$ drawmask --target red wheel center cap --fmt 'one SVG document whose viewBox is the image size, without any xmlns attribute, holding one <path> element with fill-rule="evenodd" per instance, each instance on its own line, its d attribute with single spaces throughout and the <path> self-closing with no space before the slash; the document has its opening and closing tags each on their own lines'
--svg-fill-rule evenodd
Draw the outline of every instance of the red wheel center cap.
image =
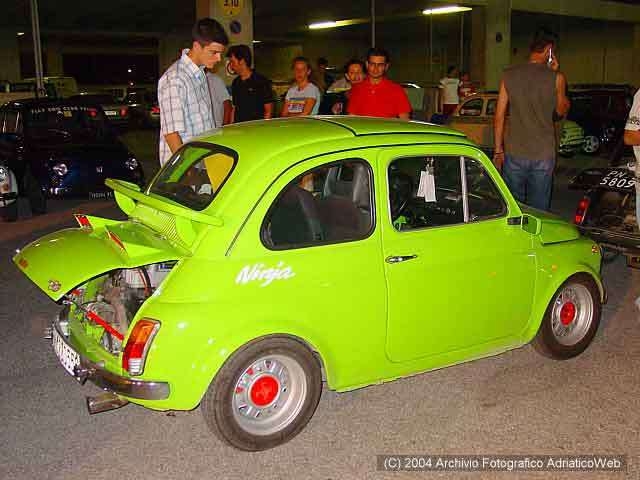
<svg viewBox="0 0 640 480">
<path fill-rule="evenodd" d="M 576 313 L 576 309 L 575 305 L 571 302 L 566 302 L 562 307 L 560 313 L 560 317 L 561 323 L 565 326 L 567 326 L 573 322 L 575 318 Z"/>
<path fill-rule="evenodd" d="M 251 387 L 250 392 L 250 396 L 252 401 L 256 406 L 263 407 L 271 403 L 276 397 L 279 391 L 279 383 L 277 379 L 269 375 L 264 375 L 256 380 Z"/>
</svg>

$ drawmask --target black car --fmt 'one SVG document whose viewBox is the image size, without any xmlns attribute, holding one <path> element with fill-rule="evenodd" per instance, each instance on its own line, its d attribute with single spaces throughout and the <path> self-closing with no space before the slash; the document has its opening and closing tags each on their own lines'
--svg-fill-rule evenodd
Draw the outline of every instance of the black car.
<svg viewBox="0 0 640 480">
<path fill-rule="evenodd" d="M 118 139 L 99 105 L 90 105 L 83 101 L 35 99 L 26 99 L 7 103 L 0 108 L 0 163 L 4 163 L 15 176 L 19 194 L 28 195 L 34 215 L 46 211 L 46 196 L 106 196 L 109 191 L 103 183 L 106 178 L 119 178 L 142 186 L 144 182 L 143 170 L 134 156 Z"/>
<path fill-rule="evenodd" d="M 583 151 L 588 154 L 594 154 L 607 150 L 611 156 L 619 156 L 613 152 L 619 147 L 627 117 L 632 103 L 635 90 L 627 85 L 603 84 L 582 84 L 572 86 L 568 93 L 571 105 L 567 118 L 578 123 L 584 130 L 585 140 L 583 146 Z"/>
<path fill-rule="evenodd" d="M 76 101 L 87 105 L 99 105 L 111 124 L 117 127 L 128 127 L 130 120 L 129 106 L 123 101 L 118 99 L 111 94 L 97 92 L 99 93 L 83 93 L 69 97 L 69 100 L 76 102 Z"/>
</svg>

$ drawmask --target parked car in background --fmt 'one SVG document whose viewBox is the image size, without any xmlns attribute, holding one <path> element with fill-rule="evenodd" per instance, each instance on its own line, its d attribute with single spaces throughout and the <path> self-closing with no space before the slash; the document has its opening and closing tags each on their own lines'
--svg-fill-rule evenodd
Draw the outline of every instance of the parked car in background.
<svg viewBox="0 0 640 480">
<path fill-rule="evenodd" d="M 567 118 L 580 124 L 585 132 L 585 140 L 582 150 L 588 154 L 594 154 L 614 148 L 622 137 L 627 117 L 632 104 L 635 89 L 627 85 L 603 84 L 581 84 L 571 86 L 568 95 L 571 102 L 571 107 L 568 113 Z"/>
<path fill-rule="evenodd" d="M 119 100 L 110 94 L 97 92 L 98 93 L 82 93 L 69 97 L 72 101 L 84 103 L 88 105 L 100 105 L 109 122 L 116 127 L 124 127 L 128 126 L 130 119 L 129 107 L 123 100 Z"/>
<path fill-rule="evenodd" d="M 49 98 L 67 98 L 78 93 L 78 88 L 77 83 L 74 77 L 66 76 L 44 76 L 43 79 L 45 89 Z M 35 90 L 36 78 L 26 78 L 21 81 L 21 83 L 30 83 Z"/>
<path fill-rule="evenodd" d="M 35 99 L 8 102 L 0 108 L 0 118 L 5 126 L 0 136 L 0 160 L 14 173 L 20 194 L 28 195 L 33 213 L 43 213 L 46 208 L 46 196 L 88 195 L 94 197 L 107 196 L 111 191 L 104 186 L 105 177 L 119 178 L 141 186 L 144 182 L 143 171 L 133 154 L 119 141 L 99 105 L 90 105 L 86 101 Z"/>
<path fill-rule="evenodd" d="M 464 133 L 477 144 L 489 155 L 493 155 L 494 143 L 494 119 L 498 93 L 478 93 L 466 97 L 446 122 L 448 126 Z M 559 122 L 557 131 L 558 141 L 558 152 L 564 156 L 570 156 L 579 151 L 583 147 L 584 139 L 584 132 L 580 125 L 573 121 L 565 119 Z"/>
<path fill-rule="evenodd" d="M 18 216 L 18 206 L 17 202 L 18 194 L 18 188 L 15 176 L 8 166 L 8 162 L 4 159 L 0 159 L 0 219 L 7 221 L 15 221 Z"/>
<path fill-rule="evenodd" d="M 128 106 L 131 124 L 140 127 L 149 127 L 159 125 L 159 109 L 157 97 L 157 93 L 146 90 L 136 90 L 128 92 L 122 101 Z"/>
<path fill-rule="evenodd" d="M 563 360 L 583 353 L 597 332 L 604 293 L 600 275 L 600 250 L 594 242 L 581 236 L 576 227 L 550 214 L 517 204 L 492 162 L 460 132 L 424 123 L 354 116 L 288 118 L 232 124 L 182 145 L 144 191 L 131 183 L 108 179 L 127 221 L 77 215 L 79 227 L 51 233 L 20 250 L 13 259 L 18 268 L 53 300 L 65 305 L 52 328 L 53 347 L 64 369 L 79 380 L 96 382 L 105 392 L 87 402 L 92 413 L 118 408 L 130 401 L 157 410 L 191 410 L 200 405 L 208 426 L 223 440 L 242 450 L 264 450 L 286 442 L 299 433 L 314 414 L 325 382 L 328 389 L 346 391 L 484 357 L 532 343 L 542 355 Z"/>
</svg>

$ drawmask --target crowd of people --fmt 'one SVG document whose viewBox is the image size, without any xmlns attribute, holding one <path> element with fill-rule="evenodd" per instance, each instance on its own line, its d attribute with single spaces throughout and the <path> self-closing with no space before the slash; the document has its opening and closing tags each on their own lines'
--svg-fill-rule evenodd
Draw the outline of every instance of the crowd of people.
<svg viewBox="0 0 640 480">
<path fill-rule="evenodd" d="M 162 166 L 182 144 L 198 134 L 231 123 L 272 118 L 276 104 L 270 80 L 253 69 L 251 49 L 246 45 L 234 45 L 227 49 L 229 39 L 223 27 L 214 19 L 206 18 L 197 21 L 192 30 L 192 46 L 182 51 L 181 57 L 164 72 L 158 83 L 158 98 L 161 115 L 160 162 Z M 279 116 L 285 117 L 318 114 L 322 105 L 322 98 L 338 93 L 341 98 L 330 106 L 330 113 L 408 119 L 412 108 L 406 94 L 400 85 L 388 79 L 386 75 L 390 65 L 390 54 L 382 48 L 370 48 L 365 60 L 351 59 L 346 63 L 343 76 L 336 81 L 327 70 L 328 62 L 324 57 L 319 58 L 314 69 L 308 58 L 300 56 L 293 59 L 291 66 L 294 82 L 285 94 Z M 231 70 L 236 74 L 229 92 L 221 78 L 213 72 L 215 65 L 221 61 L 225 52 Z"/>
<path fill-rule="evenodd" d="M 194 136 L 229 123 L 272 118 L 275 101 L 269 79 L 254 70 L 251 49 L 246 45 L 235 45 L 226 50 L 229 40 L 222 26 L 214 19 L 206 18 L 197 21 L 192 30 L 192 44 L 165 72 L 159 80 L 158 95 L 161 113 L 160 160 L 162 166 L 180 146 Z M 495 134 L 494 163 L 501 170 L 506 183 L 517 200 L 543 210 L 550 208 L 553 175 L 556 159 L 556 143 L 554 123 L 566 116 L 570 106 L 567 96 L 567 80 L 559 68 L 557 53 L 557 35 L 543 27 L 537 31 L 531 44 L 528 62 L 505 69 L 500 85 L 494 125 Z M 401 86 L 387 78 L 390 61 L 389 53 L 379 46 L 367 51 L 366 60 L 352 59 L 345 64 L 343 77 L 335 80 L 327 71 L 328 61 L 319 57 L 315 71 L 307 58 L 299 56 L 292 61 L 293 84 L 286 93 L 279 115 L 284 117 L 318 114 L 324 95 L 338 93 L 343 95 L 343 101 L 331 104 L 331 113 L 409 119 L 411 105 L 405 92 Z M 449 115 L 455 110 L 461 99 L 475 92 L 468 73 L 452 65 L 440 82 L 440 108 L 443 115 Z M 640 112 L 640 99 L 637 94 L 626 129 L 625 142 L 635 146 L 636 154 L 640 154 Z M 212 72 L 215 65 L 222 60 L 225 50 L 232 70 L 236 74 L 229 93 L 221 78 Z"/>
</svg>

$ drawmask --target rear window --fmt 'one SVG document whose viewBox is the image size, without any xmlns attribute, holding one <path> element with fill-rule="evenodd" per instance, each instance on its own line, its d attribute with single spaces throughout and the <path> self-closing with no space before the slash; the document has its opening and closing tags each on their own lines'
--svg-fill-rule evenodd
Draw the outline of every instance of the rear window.
<svg viewBox="0 0 640 480">
<path fill-rule="evenodd" d="M 194 210 L 202 210 L 210 204 L 230 176 L 237 162 L 237 153 L 227 148 L 209 144 L 195 142 L 186 145 L 174 154 L 151 186 L 150 192 L 167 198 L 175 202 Z"/>
</svg>

